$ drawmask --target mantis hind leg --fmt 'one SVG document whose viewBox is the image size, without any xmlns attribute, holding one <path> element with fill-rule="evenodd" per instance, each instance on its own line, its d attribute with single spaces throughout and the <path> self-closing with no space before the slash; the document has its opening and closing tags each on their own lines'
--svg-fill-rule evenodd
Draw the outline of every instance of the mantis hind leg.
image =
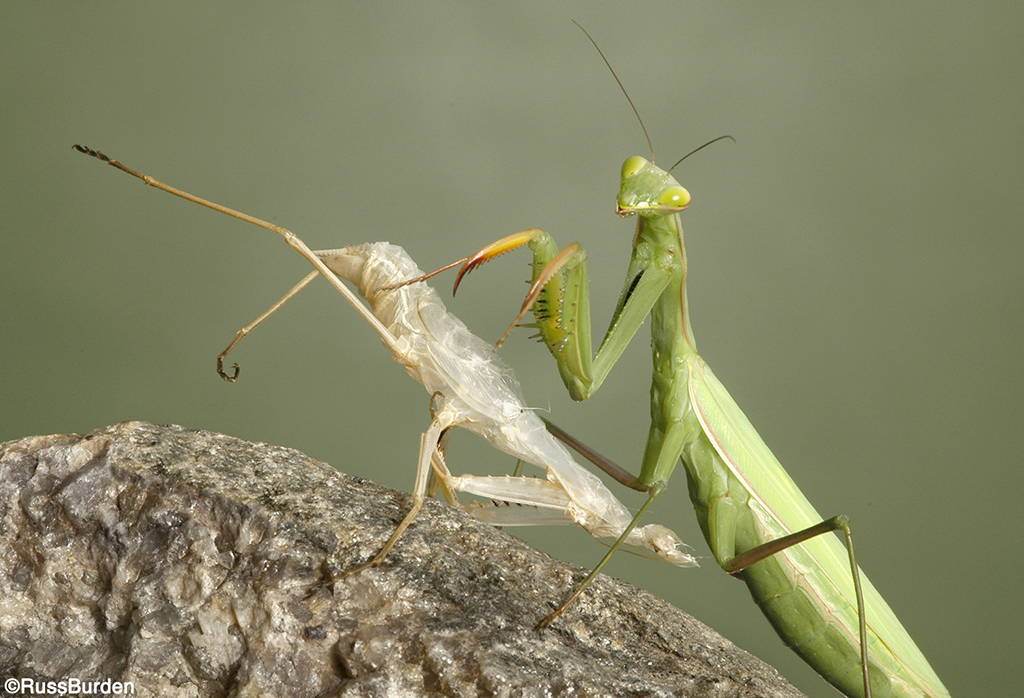
<svg viewBox="0 0 1024 698">
<path fill-rule="evenodd" d="M 803 530 L 766 543 L 731 558 L 722 565 L 726 572 L 735 575 L 751 566 L 788 548 L 820 535 L 841 531 L 848 554 L 855 590 L 858 612 L 861 653 L 861 667 L 863 672 L 865 696 L 870 698 L 871 694 L 869 681 L 868 664 L 867 633 L 864 601 L 859 568 L 856 562 L 851 526 L 847 515 L 838 515 Z"/>
</svg>

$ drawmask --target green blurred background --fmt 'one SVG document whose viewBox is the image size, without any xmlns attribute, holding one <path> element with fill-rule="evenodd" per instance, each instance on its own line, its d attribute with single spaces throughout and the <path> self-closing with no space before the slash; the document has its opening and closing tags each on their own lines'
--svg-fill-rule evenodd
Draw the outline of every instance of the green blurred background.
<svg viewBox="0 0 1024 698">
<path fill-rule="evenodd" d="M 592 32 L 638 105 L 663 164 L 723 133 L 737 138 L 693 156 L 676 173 L 695 201 L 685 214 L 693 324 L 702 354 L 821 513 L 852 516 L 863 566 L 956 696 L 1020 696 L 1022 548 L 1020 526 L 1024 299 L 1021 194 L 1024 189 L 1023 21 L 1020 4 L 635 2 L 627 4 L 402 2 L 359 10 L 328 6 L 3 4 L 0 8 L 0 112 L 2 116 L 0 293 L 0 439 L 89 430 L 129 419 L 174 423 L 295 447 L 353 474 L 409 491 L 429 400 L 336 294 L 318 282 L 240 346 L 241 381 L 229 386 L 216 377 L 213 359 L 237 331 L 307 272 L 307 265 L 274 235 L 170 197 L 70 149 L 81 142 L 171 184 L 291 228 L 316 249 L 384 238 L 404 246 L 425 269 L 441 265 L 509 232 L 536 225 L 589 249 L 595 333 L 603 332 L 622 281 L 633 227 L 613 214 L 619 166 L 647 148 L 632 112 L 573 18 Z M 705 557 L 704 567 L 687 571 L 621 554 L 607 571 L 664 597 L 769 662 L 811 696 L 835 694 L 777 640 L 743 587 L 716 568 L 697 529 L 681 470 L 650 519 L 673 527 Z M 596 448 L 636 470 L 647 431 L 650 356 L 643 330 L 596 398 L 581 406 L 568 400 L 549 355 L 520 331 L 502 353 L 518 370 L 528 401 Z M 527 254 L 521 252 L 477 272 L 449 307 L 485 339 L 499 336 L 526 292 Z M 581 531 L 567 528 L 523 534 L 551 555 L 592 567 L 604 550 Z M 455 471 L 504 472 L 513 463 L 469 435 L 454 439 L 450 459 Z M 633 507 L 642 497 L 615 489 Z"/>
</svg>

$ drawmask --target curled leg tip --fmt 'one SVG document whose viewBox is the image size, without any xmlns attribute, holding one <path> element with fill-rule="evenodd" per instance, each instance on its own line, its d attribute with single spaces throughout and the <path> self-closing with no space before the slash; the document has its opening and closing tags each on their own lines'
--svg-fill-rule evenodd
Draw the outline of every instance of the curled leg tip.
<svg viewBox="0 0 1024 698">
<path fill-rule="evenodd" d="M 238 376 L 240 372 L 240 366 L 235 362 L 232 367 L 232 372 L 230 375 L 224 371 L 223 366 L 222 359 L 218 358 L 217 367 L 217 373 L 225 382 L 236 382 Z"/>
<path fill-rule="evenodd" d="M 105 162 L 111 162 L 110 158 L 99 151 L 77 144 L 73 144 L 72 148 L 77 151 L 94 157 Z"/>
</svg>

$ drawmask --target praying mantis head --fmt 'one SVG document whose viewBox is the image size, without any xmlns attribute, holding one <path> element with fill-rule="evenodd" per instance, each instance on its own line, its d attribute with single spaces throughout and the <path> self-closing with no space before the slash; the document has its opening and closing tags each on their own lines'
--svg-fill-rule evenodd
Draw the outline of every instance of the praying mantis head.
<svg viewBox="0 0 1024 698">
<path fill-rule="evenodd" d="M 648 218 L 665 216 L 680 212 L 689 206 L 691 201 L 691 194 L 676 181 L 672 175 L 641 156 L 632 156 L 626 160 L 622 167 L 621 176 L 621 184 L 615 211 L 621 216 L 639 215 Z"/>
</svg>

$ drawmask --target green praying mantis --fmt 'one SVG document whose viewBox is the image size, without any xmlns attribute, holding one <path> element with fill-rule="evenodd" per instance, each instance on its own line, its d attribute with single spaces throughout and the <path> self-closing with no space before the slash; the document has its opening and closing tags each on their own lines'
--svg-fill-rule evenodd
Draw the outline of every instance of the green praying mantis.
<svg viewBox="0 0 1024 698">
<path fill-rule="evenodd" d="M 559 372 L 573 400 L 583 401 L 595 394 L 645 319 L 650 315 L 653 354 L 652 421 L 638 477 L 580 447 L 578 451 L 625 485 L 649 495 L 629 525 L 635 527 L 653 503 L 667 491 L 669 479 L 680 459 L 685 467 L 690 495 L 703 533 L 720 567 L 746 582 L 754 599 L 785 642 L 837 689 L 850 696 L 949 696 L 947 690 L 891 609 L 856 564 L 849 520 L 842 515 L 825 520 L 804 496 L 697 351 L 685 294 L 687 263 L 679 214 L 690 205 L 691 195 L 666 171 L 655 165 L 652 145 L 650 160 L 634 155 L 623 163 L 616 212 L 621 217 L 638 217 L 624 285 L 607 331 L 596 353 L 592 352 L 586 251 L 576 242 L 560 251 L 550 235 L 536 228 L 509 235 L 466 258 L 456 280 L 455 289 L 468 271 L 505 252 L 527 245 L 533 253 L 532 284 L 518 315 L 498 343 L 498 347 L 532 308 L 540 336 L 557 361 Z M 567 600 L 539 625 L 546 626 L 586 589 L 628 535 L 629 527 Z M 573 447 L 580 445 L 551 424 L 550 429 Z M 831 533 L 842 532 L 844 543 Z"/>
</svg>

